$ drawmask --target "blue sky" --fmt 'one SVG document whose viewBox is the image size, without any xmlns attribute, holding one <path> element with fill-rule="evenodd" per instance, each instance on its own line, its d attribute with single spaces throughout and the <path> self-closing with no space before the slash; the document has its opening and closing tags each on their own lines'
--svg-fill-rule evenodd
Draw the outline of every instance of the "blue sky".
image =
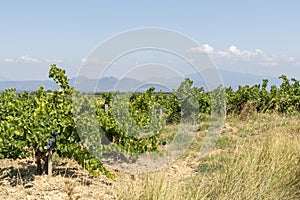
<svg viewBox="0 0 300 200">
<path fill-rule="evenodd" d="M 283 73 L 300 79 L 300 2 L 296 0 L 277 1 L 273 0 L 257 1 L 235 1 L 231 0 L 225 1 L 168 1 L 88 1 L 20 1 L 13 0 L 9 1 L 1 1 L 0 6 L 0 80 L 19 80 L 46 79 L 50 64 L 55 63 L 65 69 L 70 77 L 75 76 L 83 59 L 100 43 L 112 36 L 127 30 L 144 27 L 157 27 L 166 28 L 181 32 L 197 41 L 201 47 L 193 50 L 207 52 L 219 68 L 225 70 L 264 75 L 278 76 Z"/>
</svg>

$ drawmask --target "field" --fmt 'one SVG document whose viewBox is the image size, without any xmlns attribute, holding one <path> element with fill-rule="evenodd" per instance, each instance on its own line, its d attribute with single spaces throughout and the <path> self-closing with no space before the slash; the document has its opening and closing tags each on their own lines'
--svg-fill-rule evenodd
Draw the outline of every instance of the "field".
<svg viewBox="0 0 300 200">
<path fill-rule="evenodd" d="M 73 160 L 59 157 L 54 155 L 53 161 L 54 167 L 53 177 L 37 174 L 33 157 L 14 160 L 2 158 L 0 166 L 0 199 L 7 199 L 300 199 L 300 192 L 300 124 L 300 115 L 267 114 L 253 113 L 247 117 L 240 115 L 229 115 L 222 129 L 222 133 L 213 151 L 206 157 L 199 159 L 198 154 L 201 143 L 201 139 L 205 133 L 204 129 L 198 132 L 195 140 L 186 153 L 179 159 L 166 168 L 157 172 L 145 174 L 129 174 L 118 171 L 114 171 L 116 178 L 112 179 L 102 176 L 92 176 Z M 205 121 L 201 125 L 205 126 Z"/>
<path fill-rule="evenodd" d="M 0 93 L 0 199 L 150 199 L 269 199 L 300 199 L 300 82 L 295 79 L 289 79 L 283 75 L 279 78 L 283 80 L 280 86 L 268 86 L 268 80 L 263 80 L 261 84 L 241 86 L 237 89 L 218 87 L 211 91 L 206 91 L 202 88 L 193 87 L 193 80 L 185 79 L 178 88 L 171 93 L 155 92 L 154 86 L 142 93 L 133 93 L 103 92 L 96 97 L 85 95 L 70 86 L 64 71 L 52 64 L 48 75 L 60 86 L 58 90 L 47 92 L 42 85 L 38 91 L 18 93 L 13 89 L 8 89 Z M 124 169 L 131 164 L 138 166 L 139 172 L 155 165 L 162 168 L 150 173 L 126 173 Z M 167 166 L 161 166 L 163 162 L 169 159 L 169 155 L 175 156 L 182 150 L 186 150 L 176 160 Z M 104 161 L 122 162 L 121 169 L 116 169 L 104 162 Z M 153 152 L 158 153 L 154 160 L 138 160 L 145 155 L 154 156 Z M 203 157 L 199 156 L 203 147 L 210 152 Z M 210 150 L 206 144 L 215 144 Z M 220 136 L 215 134 L 221 132 Z"/>
</svg>

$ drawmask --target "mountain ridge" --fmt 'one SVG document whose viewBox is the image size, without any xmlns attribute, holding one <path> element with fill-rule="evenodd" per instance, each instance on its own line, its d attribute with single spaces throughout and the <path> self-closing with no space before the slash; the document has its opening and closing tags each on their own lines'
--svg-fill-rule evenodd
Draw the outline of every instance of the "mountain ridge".
<svg viewBox="0 0 300 200">
<path fill-rule="evenodd" d="M 133 78 L 124 78 L 120 80 L 112 76 L 108 77 L 104 77 L 99 80 L 97 79 L 91 79 L 84 77 L 74 77 L 69 80 L 70 86 L 75 87 L 79 90 L 83 92 L 91 92 L 114 91 L 121 91 L 123 92 L 140 90 L 142 91 L 146 90 L 146 86 L 156 86 L 156 91 L 161 89 L 161 90 L 169 92 L 179 87 L 180 83 L 186 78 L 190 78 L 193 82 L 193 86 L 199 87 L 203 87 L 207 89 L 205 81 L 201 76 L 201 72 L 200 74 L 189 74 L 184 77 L 178 77 L 166 78 L 154 77 L 150 79 L 141 81 Z M 231 87 L 235 89 L 240 85 L 248 85 L 261 84 L 263 79 L 269 79 L 269 85 L 279 85 L 281 81 L 279 78 L 269 76 L 265 76 L 235 72 L 228 71 L 224 70 L 219 70 L 220 74 L 222 78 L 225 87 Z M 0 78 L 0 91 L 10 88 L 16 88 L 18 93 L 26 90 L 31 91 L 37 90 L 42 84 L 46 90 L 55 90 L 59 87 L 54 81 L 50 80 L 43 80 L 17 81 L 1 80 Z"/>
</svg>

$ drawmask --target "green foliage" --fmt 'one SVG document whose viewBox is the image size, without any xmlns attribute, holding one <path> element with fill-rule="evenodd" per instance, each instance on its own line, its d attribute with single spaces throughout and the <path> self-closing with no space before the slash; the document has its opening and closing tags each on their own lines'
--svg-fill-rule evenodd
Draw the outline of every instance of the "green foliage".
<svg viewBox="0 0 300 200">
<path fill-rule="evenodd" d="M 68 82 L 68 78 L 65 75 L 65 70 L 60 69 L 55 66 L 57 65 L 51 65 L 50 68 L 49 74 L 49 78 L 53 78 L 53 79 L 62 89 L 66 90 L 70 89 Z"/>
<path fill-rule="evenodd" d="M 60 155 L 60 156 L 74 158 L 88 170 L 93 174 L 96 169 L 107 174 L 99 160 L 97 165 L 93 161 L 93 167 L 89 165 L 89 160 L 95 159 L 87 155 L 87 150 L 82 147 L 79 137 L 77 133 L 72 113 L 72 105 L 70 96 L 75 90 L 69 87 L 67 78 L 64 70 L 59 69 L 54 65 L 52 65 L 49 74 L 62 88 L 48 94 L 43 87 L 29 95 L 27 91 L 22 94 L 15 94 L 15 89 L 9 89 L 0 94 L 0 119 L 0 130 L 1 134 L 0 139 L 0 158 L 22 158 L 34 153 L 37 159 L 38 164 L 43 155 L 48 151 L 46 145 L 51 137 L 55 137 L 56 142 L 54 148 Z M 54 131 L 60 133 L 57 137 L 53 135 Z M 26 149 L 34 149 L 31 151 L 26 151 Z M 81 161 L 84 157 L 85 162 Z"/>
<path fill-rule="evenodd" d="M 235 113 L 240 114 L 247 104 L 247 103 L 254 105 L 255 112 L 277 112 L 281 113 L 300 112 L 300 87 L 299 81 L 293 78 L 290 80 L 284 75 L 278 77 L 283 80 L 279 88 L 272 84 L 270 91 L 267 90 L 268 80 L 263 80 L 262 85 L 255 85 L 251 87 L 247 85 L 248 86 L 240 86 L 236 92 L 231 88 L 226 88 L 227 110 L 228 113 Z"/>
<path fill-rule="evenodd" d="M 192 87 L 193 82 L 187 78 L 182 82 L 179 88 L 170 94 L 154 93 L 154 88 L 149 88 L 145 93 L 132 93 L 122 94 L 115 92 L 105 92 L 99 97 L 84 96 L 74 89 L 70 87 L 64 70 L 58 68 L 52 64 L 48 75 L 61 87 L 54 91 L 45 91 L 43 85 L 36 92 L 17 94 L 15 89 L 8 89 L 0 94 L 0 158 L 22 158 L 34 153 L 39 160 L 48 150 L 46 146 L 50 138 L 55 138 L 56 143 L 53 149 L 61 156 L 75 159 L 93 174 L 105 173 L 108 177 L 113 175 L 106 171 L 99 160 L 103 154 L 114 150 L 132 153 L 142 153 L 159 149 L 159 145 L 167 142 L 161 136 L 161 132 L 167 124 L 174 124 L 186 121 L 196 123 L 198 119 L 203 119 L 213 113 L 223 116 L 226 112 L 239 114 L 244 110 L 246 105 L 251 104 L 255 112 L 274 112 L 287 113 L 300 111 L 300 83 L 295 79 L 290 80 L 285 76 L 281 75 L 282 83 L 279 88 L 272 86 L 267 90 L 268 80 L 263 80 L 262 85 L 246 86 L 241 86 L 235 91 L 231 88 L 225 88 L 219 87 L 209 92 L 201 88 Z M 108 104 L 108 113 L 105 112 L 104 104 Z M 54 131 L 60 133 L 58 136 L 53 136 Z M 227 110 L 224 109 L 227 102 Z"/>
<path fill-rule="evenodd" d="M 108 115 L 104 111 L 103 106 L 97 106 L 97 116 L 101 129 L 107 138 L 122 149 L 132 153 L 142 153 L 146 151 L 150 151 L 157 150 L 158 146 L 157 140 L 160 132 L 164 125 L 163 115 L 160 115 L 159 105 L 155 101 L 155 99 L 152 95 L 153 91 L 151 88 L 144 93 L 140 94 L 136 93 L 118 94 L 119 93 L 113 94 L 110 98 Z"/>
<path fill-rule="evenodd" d="M 181 83 L 181 84 L 177 90 L 173 92 L 176 97 L 178 98 L 180 104 L 181 110 L 181 116 L 183 121 L 196 122 L 198 117 L 199 109 L 199 105 L 198 105 L 196 92 L 192 87 L 193 81 L 187 78 Z"/>
<path fill-rule="evenodd" d="M 161 90 L 159 93 L 155 95 L 155 102 L 161 106 L 165 119 L 167 124 L 172 124 L 179 123 L 181 119 L 181 107 L 177 97 L 176 98 L 176 94 L 174 92 L 170 94 L 163 94 L 163 92 Z"/>
</svg>

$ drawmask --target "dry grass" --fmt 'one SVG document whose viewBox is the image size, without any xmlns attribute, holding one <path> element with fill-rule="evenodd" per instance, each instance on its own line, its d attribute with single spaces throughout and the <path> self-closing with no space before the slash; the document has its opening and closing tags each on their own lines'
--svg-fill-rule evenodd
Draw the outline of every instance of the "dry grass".
<svg viewBox="0 0 300 200">
<path fill-rule="evenodd" d="M 224 131 L 227 137 L 232 137 L 236 142 L 232 145 L 225 145 L 225 151 L 214 151 L 222 153 L 212 153 L 211 157 L 200 160 L 200 163 L 207 161 L 219 162 L 222 166 L 221 168 L 212 168 L 212 170 L 203 170 L 195 176 L 180 178 L 175 178 L 163 173 L 158 173 L 142 176 L 141 181 L 133 184 L 128 183 L 120 186 L 117 191 L 117 195 L 118 199 L 147 199 L 151 200 L 170 199 L 300 199 L 300 154 L 300 143 L 299 116 L 282 116 L 275 114 L 254 114 L 243 121 L 232 116 L 227 121 L 234 127 L 238 127 L 238 131 L 235 133 Z M 223 157 L 221 163 L 219 157 Z"/>
<path fill-rule="evenodd" d="M 225 166 L 225 171 L 217 176 L 217 180 L 214 180 L 214 185 L 211 189 L 209 196 L 213 198 L 228 199 L 299 199 L 300 183 L 300 173 L 299 169 L 300 163 L 299 158 L 300 146 L 299 139 L 291 140 L 289 136 L 285 135 L 270 135 L 262 136 L 260 140 L 251 142 L 242 146 L 237 147 L 234 153 L 231 157 L 231 161 Z"/>
<path fill-rule="evenodd" d="M 207 157 L 199 159 L 198 154 L 205 131 L 200 131 L 196 139 L 186 154 L 167 168 L 159 172 L 138 175 L 118 172 L 116 180 L 110 180 L 105 177 L 91 177 L 77 164 L 71 160 L 55 158 L 56 166 L 53 177 L 39 176 L 34 173 L 35 167 L 31 160 L 0 160 L 0 199 L 123 199 L 135 200 L 140 199 L 152 200 L 219 199 L 300 199 L 300 124 L 300 114 L 288 116 L 273 114 L 261 114 L 253 113 L 241 119 L 240 116 L 228 116 L 221 135 L 213 152 Z M 170 130 L 177 130 L 176 127 L 170 127 Z"/>
<path fill-rule="evenodd" d="M 115 180 L 111 180 L 103 176 L 97 177 L 90 176 L 83 168 L 74 161 L 69 159 L 61 159 L 62 163 L 54 167 L 54 173 L 52 177 L 45 175 L 38 175 L 36 172 L 36 167 L 33 159 L 29 158 L 28 159 L 16 160 L 4 159 L 0 160 L 0 199 L 34 199 L 38 200 L 43 199 L 64 199 L 68 200 L 85 199 L 115 199 L 115 196 L 112 192 L 112 186 Z"/>
</svg>

